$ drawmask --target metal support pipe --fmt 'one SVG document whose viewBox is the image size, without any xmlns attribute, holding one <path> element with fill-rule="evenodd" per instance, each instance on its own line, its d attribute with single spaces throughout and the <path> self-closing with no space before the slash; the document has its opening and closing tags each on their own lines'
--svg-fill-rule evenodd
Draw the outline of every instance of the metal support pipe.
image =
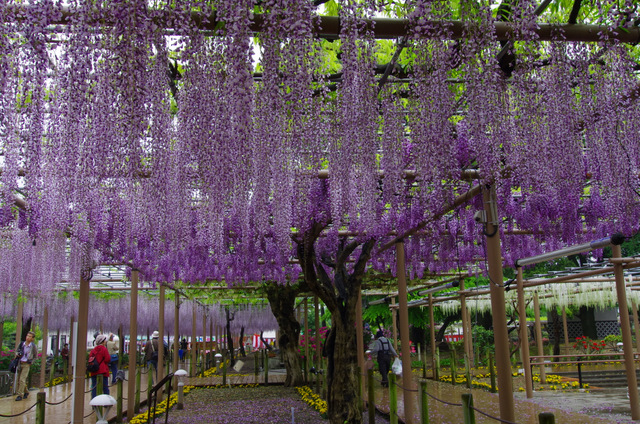
<svg viewBox="0 0 640 424">
<path fill-rule="evenodd" d="M 483 190 L 483 202 L 487 218 L 486 231 L 486 241 L 487 259 L 489 272 L 492 316 L 493 320 L 495 351 L 495 356 L 497 367 L 499 396 L 500 418 L 507 421 L 515 421 L 515 407 L 513 394 L 511 368 L 508 340 L 508 331 L 506 321 L 505 298 L 504 294 L 502 260 L 499 228 L 493 222 L 498 222 L 498 218 L 495 205 L 495 187 Z"/>
<path fill-rule="evenodd" d="M 537 263 L 544 262 L 566 256 L 578 254 L 612 245 L 619 244 L 624 240 L 624 236 L 620 232 L 608 237 L 581 244 L 568 247 L 526 258 L 516 260 L 515 264 L 517 267 L 521 267 Z"/>
<path fill-rule="evenodd" d="M 405 423 L 410 424 L 414 423 L 414 397 L 412 393 L 414 387 L 411 369 L 411 358 L 409 328 L 407 300 L 407 289 L 405 265 L 405 260 L 404 243 L 399 241 L 396 245 L 397 274 L 398 284 L 399 312 L 400 330 L 401 345 L 403 368 L 403 385 L 405 412 Z"/>
<path fill-rule="evenodd" d="M 533 392 L 531 371 L 529 355 L 528 331 L 526 315 L 526 308 L 523 283 L 523 272 L 521 267 L 517 267 L 517 292 L 518 302 L 519 324 L 519 328 L 520 344 L 525 382 L 526 398 L 533 398 Z"/>
<path fill-rule="evenodd" d="M 623 266 L 621 262 L 614 264 L 614 271 L 620 316 L 621 331 L 623 340 L 623 348 L 628 386 L 628 392 L 631 410 L 631 415 L 633 420 L 640 420 L 640 406 L 636 373 L 633 355 L 633 349 L 629 316 L 629 310 L 626 295 L 626 290 L 623 272 Z M 614 244 L 612 247 L 613 258 L 621 258 L 621 248 L 619 244 Z"/>
</svg>

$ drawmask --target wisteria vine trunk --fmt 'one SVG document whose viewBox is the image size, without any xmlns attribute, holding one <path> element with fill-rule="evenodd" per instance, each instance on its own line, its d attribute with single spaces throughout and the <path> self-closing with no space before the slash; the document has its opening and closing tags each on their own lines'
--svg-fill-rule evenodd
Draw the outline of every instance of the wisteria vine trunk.
<svg viewBox="0 0 640 424">
<path fill-rule="evenodd" d="M 284 384 L 287 388 L 301 385 L 304 381 L 299 358 L 299 338 L 301 327 L 295 316 L 295 299 L 300 290 L 299 285 L 280 285 L 276 283 L 266 283 L 265 289 L 272 311 L 278 323 L 279 329 L 279 335 L 278 344 L 287 373 Z"/>
<path fill-rule="evenodd" d="M 304 279 L 310 290 L 325 303 L 331 314 L 332 327 L 326 341 L 324 352 L 327 357 L 327 389 L 328 417 L 331 424 L 362 423 L 362 404 L 359 400 L 359 373 L 357 357 L 356 307 L 359 297 L 366 264 L 370 258 L 375 239 L 371 238 L 365 241 L 355 240 L 348 243 L 343 239 L 339 244 L 335 258 L 330 258 L 328 252 L 321 252 L 317 255 L 315 249 L 315 242 L 326 224 L 316 222 L 300 238 L 296 240 L 299 260 L 302 267 Z M 361 246 L 360 254 L 349 274 L 346 264 L 352 253 Z M 325 267 L 332 269 L 334 274 L 330 276 Z"/>
</svg>

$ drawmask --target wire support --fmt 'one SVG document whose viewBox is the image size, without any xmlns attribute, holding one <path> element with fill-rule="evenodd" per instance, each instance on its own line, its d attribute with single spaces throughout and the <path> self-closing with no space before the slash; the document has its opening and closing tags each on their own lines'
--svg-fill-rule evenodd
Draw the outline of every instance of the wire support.
<svg viewBox="0 0 640 424">
<path fill-rule="evenodd" d="M 73 393 L 66 398 L 59 402 L 51 402 L 45 401 L 45 404 L 55 406 L 55 405 L 59 405 L 65 402 L 70 399 L 73 395 Z"/>
<path fill-rule="evenodd" d="M 0 417 L 5 418 L 10 418 L 17 417 L 23 415 L 33 408 L 38 404 L 36 403 L 33 404 L 33 405 L 24 411 L 20 413 L 13 415 L 8 415 L 0 414 Z"/>
<path fill-rule="evenodd" d="M 445 401 L 434 396 L 428 392 L 426 392 L 427 395 L 433 399 L 444 404 L 451 406 L 456 406 L 461 407 L 464 406 L 460 403 L 456 403 Z"/>
</svg>

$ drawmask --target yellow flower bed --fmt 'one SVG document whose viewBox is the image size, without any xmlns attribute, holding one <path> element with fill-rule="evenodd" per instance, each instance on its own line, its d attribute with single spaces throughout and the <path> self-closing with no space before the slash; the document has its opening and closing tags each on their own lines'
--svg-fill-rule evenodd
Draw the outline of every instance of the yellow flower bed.
<svg viewBox="0 0 640 424">
<path fill-rule="evenodd" d="M 68 381 L 67 376 L 60 376 L 62 377 L 57 377 L 51 381 L 46 383 L 45 383 L 44 387 L 50 387 L 67 382 Z"/>
<path fill-rule="evenodd" d="M 315 394 L 310 387 L 306 386 L 300 387 L 295 387 L 302 398 L 302 400 L 311 406 L 317 411 L 318 411 L 323 418 L 327 418 L 328 407 L 327 402 L 321 399 L 319 395 Z"/>
</svg>

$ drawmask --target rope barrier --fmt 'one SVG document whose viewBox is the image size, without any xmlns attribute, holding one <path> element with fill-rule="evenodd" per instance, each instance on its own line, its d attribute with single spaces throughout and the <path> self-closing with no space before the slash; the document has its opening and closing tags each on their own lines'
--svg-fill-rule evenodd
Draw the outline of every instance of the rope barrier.
<svg viewBox="0 0 640 424">
<path fill-rule="evenodd" d="M 84 392 L 85 394 L 90 392 L 95 388 L 97 387 L 97 383 L 96 381 L 96 385 L 95 385 L 89 389 L 90 390 Z"/>
<path fill-rule="evenodd" d="M 54 406 L 57 405 L 61 404 L 70 399 L 73 395 L 73 393 L 68 396 L 68 397 L 63 400 L 59 402 L 51 402 L 45 401 L 45 404 Z"/>
<path fill-rule="evenodd" d="M 83 417 L 83 419 L 85 419 L 89 417 L 95 413 L 95 411 L 94 409 L 91 413 Z"/>
<path fill-rule="evenodd" d="M 506 424 L 516 424 L 515 422 L 504 420 L 500 418 L 496 417 L 493 416 L 488 414 L 473 406 L 471 406 L 472 409 L 487 417 Z"/>
<path fill-rule="evenodd" d="M 5 418 L 10 418 L 17 417 L 23 415 L 33 408 L 38 404 L 36 403 L 33 404 L 33 405 L 24 411 L 20 413 L 13 415 L 6 415 L 0 414 L 0 417 Z"/>
<path fill-rule="evenodd" d="M 445 401 L 438 398 L 432 395 L 428 392 L 426 392 L 427 395 L 437 401 L 447 405 L 453 406 L 457 406 L 461 407 L 464 406 L 460 403 L 454 403 Z"/>
</svg>

